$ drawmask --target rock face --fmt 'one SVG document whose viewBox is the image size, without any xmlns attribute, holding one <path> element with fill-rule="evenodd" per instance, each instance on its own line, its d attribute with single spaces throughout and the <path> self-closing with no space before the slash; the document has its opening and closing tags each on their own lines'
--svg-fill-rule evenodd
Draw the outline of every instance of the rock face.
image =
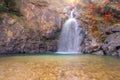
<svg viewBox="0 0 120 80">
<path fill-rule="evenodd" d="M 61 19 L 60 10 L 58 9 L 61 9 L 60 5 L 57 5 L 57 7 L 55 7 L 52 5 L 56 3 L 52 0 L 53 1 L 41 0 L 32 0 L 34 1 L 28 0 L 20 0 L 19 5 L 19 9 L 22 15 L 21 17 L 13 16 L 8 15 L 10 14 L 4 13 L 2 14 L 0 18 L 0 54 L 11 53 L 33 53 L 48 52 L 52 52 L 56 51 L 57 45 L 57 38 L 59 34 L 59 31 L 61 27 Z"/>
<path fill-rule="evenodd" d="M 120 48 L 120 26 L 116 27 L 109 29 L 106 31 L 107 37 L 104 41 L 104 43 L 105 43 L 102 47 L 106 54 L 111 55 L 116 55 L 120 56 L 119 52 Z"/>
<path fill-rule="evenodd" d="M 84 46 L 83 51 L 85 53 L 91 53 L 89 54 L 93 53 L 91 54 L 103 55 L 107 55 L 120 56 L 120 26 L 115 27 L 111 28 L 110 28 L 105 31 L 105 35 L 102 43 L 100 43 L 94 46 L 93 44 L 92 46 L 92 39 L 90 39 L 87 37 L 84 42 Z"/>
</svg>

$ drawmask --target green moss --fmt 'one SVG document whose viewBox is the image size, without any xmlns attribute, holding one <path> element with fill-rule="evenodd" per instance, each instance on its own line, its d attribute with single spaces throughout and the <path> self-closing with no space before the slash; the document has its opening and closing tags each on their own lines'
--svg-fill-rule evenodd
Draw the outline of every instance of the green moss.
<svg viewBox="0 0 120 80">
<path fill-rule="evenodd" d="M 24 30 L 27 32 L 31 31 L 29 30 L 31 29 L 27 26 L 24 26 Z"/>
<path fill-rule="evenodd" d="M 18 5 L 19 1 L 20 0 L 11 0 L 7 1 L 9 0 L 4 0 L 5 3 L 7 7 L 14 7 Z"/>
<path fill-rule="evenodd" d="M 62 18 L 62 24 L 64 24 L 65 23 L 67 19 L 66 18 Z"/>
<path fill-rule="evenodd" d="M 54 40 L 59 40 L 59 39 L 61 32 L 58 32 Z"/>
<path fill-rule="evenodd" d="M 10 1 L 6 0 L 2 0 L 0 3 L 0 13 L 4 13 L 5 12 L 10 14 L 10 16 L 15 16 L 13 15 L 20 16 L 21 16 L 21 14 L 19 10 L 19 5 L 18 7 L 19 3 L 19 0 L 8 0 Z"/>
<path fill-rule="evenodd" d="M 16 6 L 18 5 L 19 1 L 20 0 L 12 0 L 13 5 Z"/>
<path fill-rule="evenodd" d="M 7 9 L 7 7 L 6 7 L 4 2 L 1 2 L 0 5 L 0 13 L 5 12 Z"/>
<path fill-rule="evenodd" d="M 21 16 L 21 13 L 16 11 L 9 11 L 9 15 L 12 16 Z"/>
<path fill-rule="evenodd" d="M 60 34 L 60 33 L 59 31 L 54 39 L 47 39 L 46 38 L 45 43 L 48 43 L 54 40 L 55 41 L 59 40 Z"/>
<path fill-rule="evenodd" d="M 47 43 L 51 42 L 51 39 L 47 39 L 46 41 L 45 39 L 45 43 Z"/>
</svg>

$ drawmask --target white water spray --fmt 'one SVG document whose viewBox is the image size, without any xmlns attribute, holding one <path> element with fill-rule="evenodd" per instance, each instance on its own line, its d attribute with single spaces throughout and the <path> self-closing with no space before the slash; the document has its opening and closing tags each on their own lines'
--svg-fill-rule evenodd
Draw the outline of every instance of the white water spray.
<svg viewBox="0 0 120 80">
<path fill-rule="evenodd" d="M 78 23 L 76 19 L 74 18 L 74 14 L 75 10 L 73 8 L 72 10 L 68 20 L 66 21 L 62 29 L 61 35 L 58 43 L 58 48 L 57 53 L 64 54 L 73 54 L 78 53 L 76 54 L 81 53 L 80 46 L 83 40 L 83 34 L 79 31 L 81 31 L 81 29 L 78 25 Z"/>
</svg>

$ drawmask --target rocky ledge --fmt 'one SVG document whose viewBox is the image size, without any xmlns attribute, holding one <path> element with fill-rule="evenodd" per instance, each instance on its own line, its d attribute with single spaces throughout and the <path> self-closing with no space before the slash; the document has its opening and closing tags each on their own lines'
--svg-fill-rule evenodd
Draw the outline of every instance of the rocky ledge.
<svg viewBox="0 0 120 80">
<path fill-rule="evenodd" d="M 115 26 L 117 27 L 109 28 L 106 30 L 105 31 L 104 35 L 105 34 L 103 37 L 103 41 L 102 42 L 97 44 L 98 45 L 92 45 L 92 39 L 91 39 L 88 37 L 87 36 L 84 42 L 83 52 L 86 53 L 92 54 L 103 55 L 107 55 L 120 56 L 120 26 Z"/>
</svg>

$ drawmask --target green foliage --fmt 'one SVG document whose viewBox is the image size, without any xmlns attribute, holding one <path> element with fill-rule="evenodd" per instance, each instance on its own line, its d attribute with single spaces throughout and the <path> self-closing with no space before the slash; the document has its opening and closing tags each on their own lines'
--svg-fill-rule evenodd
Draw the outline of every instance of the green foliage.
<svg viewBox="0 0 120 80">
<path fill-rule="evenodd" d="M 21 13 L 18 11 L 9 11 L 9 15 L 12 16 L 21 16 Z"/>
<path fill-rule="evenodd" d="M 13 16 L 15 15 L 20 16 L 21 16 L 19 9 L 19 5 L 18 7 L 19 3 L 19 0 L 8 0 L 10 1 L 6 0 L 2 0 L 1 2 L 0 0 L 0 13 L 6 12 Z"/>
<path fill-rule="evenodd" d="M 18 5 L 19 1 L 20 0 L 12 0 L 12 4 L 15 6 Z"/>
<path fill-rule="evenodd" d="M 10 7 L 14 7 L 18 5 L 19 1 L 20 0 L 11 0 L 7 1 L 9 0 L 4 0 L 4 1 L 6 5 L 6 6 Z"/>
<path fill-rule="evenodd" d="M 27 25 L 23 26 L 24 27 L 24 31 L 27 32 L 29 32 L 31 29 L 30 30 L 29 26 L 25 26 Z"/>
<path fill-rule="evenodd" d="M 7 1 L 9 0 L 4 0 L 4 2 L 6 6 L 8 9 L 9 10 L 13 11 L 17 11 L 18 10 L 18 6 L 19 0 L 11 0 Z"/>
<path fill-rule="evenodd" d="M 7 9 L 7 7 L 6 7 L 4 2 L 2 0 L 0 3 L 0 13 L 3 12 L 5 12 Z"/>
</svg>

